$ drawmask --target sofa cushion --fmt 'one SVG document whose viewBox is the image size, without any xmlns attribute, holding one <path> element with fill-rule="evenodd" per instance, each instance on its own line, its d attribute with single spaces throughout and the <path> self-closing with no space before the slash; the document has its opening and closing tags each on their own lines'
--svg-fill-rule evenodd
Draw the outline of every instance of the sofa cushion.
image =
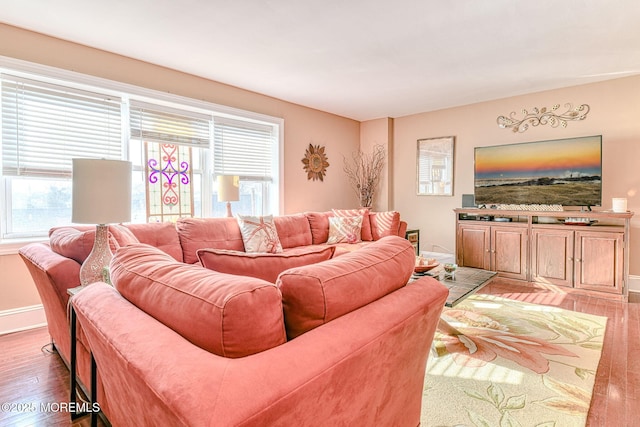
<svg viewBox="0 0 640 427">
<path fill-rule="evenodd" d="M 65 257 L 72 259 L 81 264 L 88 256 L 93 246 L 95 237 L 95 227 L 91 227 L 91 229 L 79 230 L 73 227 L 55 227 L 50 230 L 49 235 L 51 249 L 55 252 Z"/>
<path fill-rule="evenodd" d="M 310 225 L 307 217 L 303 214 L 294 214 L 290 215 L 277 216 L 272 219 L 276 227 L 279 239 L 283 249 L 312 245 L 312 237 Z"/>
<path fill-rule="evenodd" d="M 185 264 L 177 261 L 167 254 L 149 245 L 137 244 L 118 249 L 110 265 L 111 280 L 115 288 L 134 305 L 199 347 L 221 356 L 235 358 L 257 353 L 284 343 L 286 338 L 284 329 L 281 294 L 275 285 L 259 279 L 213 272 L 198 265 Z"/>
<path fill-rule="evenodd" d="M 332 209 L 333 216 L 340 217 L 362 216 L 361 239 L 363 241 L 372 241 L 373 237 L 371 232 L 371 228 L 369 216 L 370 211 L 369 208 L 361 208 L 357 209 Z"/>
<path fill-rule="evenodd" d="M 362 216 L 354 216 L 350 217 L 329 217 L 329 236 L 327 240 L 327 244 L 348 243 L 356 243 L 361 242 L 361 232 Z"/>
<path fill-rule="evenodd" d="M 255 277 L 274 283 L 281 272 L 291 268 L 316 263 L 330 259 L 333 255 L 335 250 L 334 246 L 313 247 L 301 246 L 282 253 L 252 253 L 215 249 L 201 249 L 196 252 L 201 263 L 205 268 L 224 273 Z"/>
<path fill-rule="evenodd" d="M 227 217 L 223 218 L 181 218 L 175 223 L 183 253 L 183 258 L 184 262 L 190 264 L 197 263 L 198 259 L 196 254 L 197 250 L 206 248 L 227 249 L 231 250 L 244 251 L 244 245 L 237 220 L 232 217 Z"/>
<path fill-rule="evenodd" d="M 109 224 L 109 231 L 115 239 L 118 242 L 119 246 L 127 246 L 131 244 L 140 243 L 138 239 L 127 226 L 120 224 Z"/>
<path fill-rule="evenodd" d="M 72 259 L 81 264 L 87 259 L 94 245 L 96 226 L 65 226 L 51 228 L 49 232 L 51 250 L 61 255 Z M 109 233 L 108 238 L 111 251 L 114 252 L 117 248 L 137 241 L 133 235 L 121 230 L 125 226 L 115 225 L 109 225 Z"/>
<path fill-rule="evenodd" d="M 273 215 L 259 216 L 237 215 L 238 222 L 243 241 L 245 252 L 252 253 L 256 252 L 261 253 L 279 253 L 283 251 L 273 219 Z"/>
<path fill-rule="evenodd" d="M 148 244 L 157 248 L 170 255 L 175 259 L 179 261 L 183 261 L 182 249 L 175 224 L 171 222 L 165 222 L 163 223 L 150 223 L 128 224 L 125 227 L 137 238 L 140 243 Z"/>
<path fill-rule="evenodd" d="M 339 243 L 331 246 L 335 248 L 334 257 L 340 256 L 347 253 L 353 252 L 368 245 L 373 242 L 363 241 L 356 243 Z"/>
<path fill-rule="evenodd" d="M 321 244 L 326 243 L 328 238 L 329 232 L 329 217 L 334 215 L 330 212 L 304 212 L 310 225 L 311 232 L 312 236 L 312 244 Z"/>
<path fill-rule="evenodd" d="M 288 338 L 294 338 L 308 331 L 365 305 L 406 285 L 413 271 L 415 260 L 415 252 L 413 246 L 405 239 L 395 236 L 388 236 L 358 250 L 321 263 L 300 267 L 292 268 L 281 273 L 276 282 L 282 293 L 285 321 Z"/>
<path fill-rule="evenodd" d="M 398 235 L 398 231 L 400 226 L 400 214 L 396 211 L 390 211 L 388 212 L 378 212 L 370 213 L 370 219 L 373 239 L 378 240 L 384 236 Z"/>
</svg>

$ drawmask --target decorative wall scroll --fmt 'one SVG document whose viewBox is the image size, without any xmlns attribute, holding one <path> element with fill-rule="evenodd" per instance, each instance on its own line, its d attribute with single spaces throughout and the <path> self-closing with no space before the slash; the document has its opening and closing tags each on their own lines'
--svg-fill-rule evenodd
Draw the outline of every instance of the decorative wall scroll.
<svg viewBox="0 0 640 427">
<path fill-rule="evenodd" d="M 566 111 L 559 114 L 555 112 L 560 108 L 560 104 L 556 104 L 549 110 L 545 107 L 539 109 L 536 107 L 530 112 L 525 109 L 522 110 L 523 118 L 519 120 L 515 117 L 516 112 L 510 112 L 509 117 L 499 116 L 497 119 L 497 123 L 500 128 L 510 128 L 514 132 L 521 133 L 527 130 L 530 125 L 535 127 L 539 125 L 549 125 L 554 128 L 560 126 L 566 129 L 568 121 L 579 121 L 585 119 L 590 110 L 589 105 L 583 104 L 574 108 L 572 103 L 565 103 Z"/>
<path fill-rule="evenodd" d="M 417 140 L 417 195 L 440 195 L 453 196 L 453 184 L 454 136 L 438 138 L 424 139 Z"/>
</svg>

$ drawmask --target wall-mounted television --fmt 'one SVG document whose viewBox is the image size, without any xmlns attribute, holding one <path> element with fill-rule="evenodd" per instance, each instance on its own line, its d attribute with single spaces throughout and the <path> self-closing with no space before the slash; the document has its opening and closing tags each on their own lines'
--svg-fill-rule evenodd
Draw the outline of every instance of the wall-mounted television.
<svg viewBox="0 0 640 427">
<path fill-rule="evenodd" d="M 480 205 L 519 204 L 532 204 L 574 206 L 601 206 L 602 198 L 602 135 L 594 136 L 501 145 L 474 148 L 474 186 L 475 204 Z"/>
</svg>

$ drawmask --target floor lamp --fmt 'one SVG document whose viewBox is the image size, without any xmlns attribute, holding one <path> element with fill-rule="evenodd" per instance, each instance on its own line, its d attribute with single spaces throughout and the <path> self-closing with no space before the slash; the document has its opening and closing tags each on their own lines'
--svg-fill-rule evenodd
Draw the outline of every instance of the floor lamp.
<svg viewBox="0 0 640 427">
<path fill-rule="evenodd" d="M 131 186 L 132 164 L 127 161 L 98 159 L 72 159 L 73 166 L 72 187 L 72 223 L 96 224 L 96 234 L 92 250 L 80 268 L 80 282 L 83 286 L 103 280 L 103 272 L 108 266 L 113 255 L 109 246 L 108 227 L 109 223 L 129 222 L 131 218 Z"/>
<path fill-rule="evenodd" d="M 231 206 L 231 201 L 239 201 L 239 177 L 230 175 L 217 175 L 217 180 L 218 200 L 222 202 L 226 202 L 226 210 L 227 208 L 226 217 L 232 217 Z"/>
</svg>

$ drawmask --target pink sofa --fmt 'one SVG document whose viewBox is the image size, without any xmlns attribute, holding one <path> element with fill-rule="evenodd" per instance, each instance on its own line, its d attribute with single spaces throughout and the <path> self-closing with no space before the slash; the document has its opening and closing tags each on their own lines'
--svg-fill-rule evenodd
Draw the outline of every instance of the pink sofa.
<svg viewBox="0 0 640 427">
<path fill-rule="evenodd" d="M 258 278 L 220 273 L 201 266 L 181 263 L 152 246 L 137 244 L 118 249 L 110 267 L 114 288 L 100 282 L 87 287 L 72 299 L 84 340 L 93 353 L 101 381 L 98 402 L 113 425 L 149 426 L 263 426 L 267 425 L 298 426 L 373 425 L 418 426 L 420 421 L 424 374 L 430 346 L 448 290 L 436 280 L 426 277 L 407 285 L 415 260 L 412 244 L 396 236 L 387 236 L 359 250 L 323 262 L 292 268 L 281 273 L 274 284 Z"/>
<path fill-rule="evenodd" d="M 49 243 L 34 243 L 21 248 L 20 253 L 33 278 L 42 300 L 52 341 L 66 364 L 70 359 L 70 343 L 67 302 L 69 298 L 66 290 L 79 286 L 79 271 L 81 263 L 92 249 L 94 234 L 94 227 L 62 227 L 51 230 Z M 124 226 L 110 226 L 115 248 L 135 243 L 144 243 L 160 249 L 177 261 L 192 264 L 198 263 L 198 251 L 207 250 L 244 250 L 237 222 L 234 218 L 208 218 L 204 219 L 182 219 L 175 224 L 131 224 Z M 292 258 L 326 246 L 329 219 L 333 212 L 311 212 L 302 214 L 289 215 L 273 218 L 286 256 Z M 387 235 L 405 236 L 406 224 L 396 215 L 391 222 L 387 221 L 390 217 L 377 213 L 369 213 L 362 229 L 363 243 L 334 245 L 336 254 L 347 252 L 366 245 Z M 81 386 L 86 389 L 90 376 L 90 359 L 88 346 L 80 329 L 77 349 L 78 373 Z M 276 277 L 286 264 L 270 272 L 270 277 Z M 252 264 L 247 258 L 239 263 Z M 251 275 L 247 270 L 241 273 Z"/>
</svg>

